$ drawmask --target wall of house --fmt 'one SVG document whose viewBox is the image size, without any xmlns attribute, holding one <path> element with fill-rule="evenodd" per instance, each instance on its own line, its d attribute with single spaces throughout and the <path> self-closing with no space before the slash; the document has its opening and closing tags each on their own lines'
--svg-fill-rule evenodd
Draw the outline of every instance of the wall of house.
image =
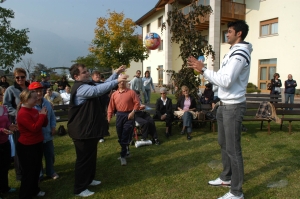
<svg viewBox="0 0 300 199">
<path fill-rule="evenodd" d="M 147 67 L 151 67 L 151 76 L 153 80 L 153 83 L 158 83 L 158 71 L 157 69 L 159 65 L 164 65 L 165 61 L 165 55 L 164 50 L 161 51 L 157 49 L 155 50 L 151 50 L 149 55 L 149 59 L 145 60 L 143 63 L 143 71 L 147 71 Z M 162 10 L 154 14 L 151 18 L 149 17 L 143 24 L 143 35 L 144 39 L 146 34 L 147 34 L 147 24 L 151 23 L 150 28 L 150 32 L 154 32 L 158 34 L 161 38 L 163 41 L 164 44 L 165 42 L 164 35 L 161 34 L 161 27 L 158 27 L 158 18 L 164 15 L 164 9 L 162 9 Z M 164 17 L 163 19 L 163 23 L 165 21 Z"/>
<path fill-rule="evenodd" d="M 286 80 L 288 75 L 291 73 L 296 81 L 300 82 L 300 74 L 298 71 L 298 58 L 300 54 L 300 46 L 299 33 L 300 29 L 298 22 L 300 15 L 299 9 L 300 5 L 300 0 L 294 0 L 285 1 L 277 0 L 270 0 L 260 1 L 246 0 L 246 20 L 250 28 L 249 33 L 245 40 L 251 42 L 253 45 L 251 72 L 249 82 L 253 82 L 254 84 L 258 84 L 258 64 L 260 59 L 266 59 L 277 58 L 277 66 L 276 71 L 281 75 L 280 80 Z M 278 18 L 278 35 L 266 37 L 260 37 L 260 21 L 268 20 L 269 19 Z"/>
</svg>

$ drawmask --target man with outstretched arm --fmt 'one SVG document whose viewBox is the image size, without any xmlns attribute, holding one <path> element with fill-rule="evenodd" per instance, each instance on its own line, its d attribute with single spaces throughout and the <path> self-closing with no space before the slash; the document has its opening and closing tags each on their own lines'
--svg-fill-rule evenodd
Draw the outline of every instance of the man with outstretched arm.
<svg viewBox="0 0 300 199">
<path fill-rule="evenodd" d="M 100 139 L 107 130 L 107 123 L 102 123 L 98 121 L 105 121 L 105 106 L 99 99 L 99 97 L 112 89 L 119 83 L 127 80 L 127 76 L 122 76 L 118 77 L 118 75 L 124 71 L 124 66 L 119 67 L 111 77 L 104 83 L 95 85 L 90 79 L 90 74 L 84 64 L 73 64 L 70 69 L 70 74 L 75 81 L 71 91 L 70 103 L 69 103 L 68 126 L 68 132 L 74 143 L 76 153 L 75 174 L 74 195 L 82 197 L 87 197 L 92 195 L 95 193 L 88 190 L 88 186 L 95 186 L 101 183 L 100 181 L 94 180 L 96 171 L 97 145 Z"/>
<path fill-rule="evenodd" d="M 218 142 L 221 147 L 221 154 L 223 167 L 223 171 L 217 179 L 208 182 L 209 185 L 218 186 L 224 185 L 231 186 L 230 192 L 219 198 L 220 199 L 243 199 L 244 197 L 242 187 L 244 176 L 244 169 L 241 145 L 241 133 L 243 116 L 246 110 L 246 101 L 245 94 L 250 72 L 250 65 L 251 59 L 250 55 L 252 51 L 252 45 L 244 41 L 244 40 L 248 33 L 249 28 L 245 21 L 241 20 L 232 22 L 228 22 L 227 42 L 231 45 L 229 53 L 226 54 L 222 62 L 220 69 L 216 72 L 205 68 L 202 62 L 191 56 L 188 59 L 188 66 L 199 72 L 201 72 L 207 80 L 218 87 L 218 96 L 221 101 L 216 115 L 218 124 Z"/>
</svg>

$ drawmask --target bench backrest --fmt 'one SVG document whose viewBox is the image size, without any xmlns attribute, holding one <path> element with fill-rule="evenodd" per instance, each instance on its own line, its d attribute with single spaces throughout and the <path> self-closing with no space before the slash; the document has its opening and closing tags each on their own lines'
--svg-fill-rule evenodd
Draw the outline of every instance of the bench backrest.
<svg viewBox="0 0 300 199">
<path fill-rule="evenodd" d="M 269 101 L 278 102 L 278 103 L 282 102 L 282 97 L 281 95 L 267 94 L 251 94 L 249 93 L 244 95 L 246 96 L 246 101 L 249 102 L 259 103 L 263 101 Z"/>
</svg>

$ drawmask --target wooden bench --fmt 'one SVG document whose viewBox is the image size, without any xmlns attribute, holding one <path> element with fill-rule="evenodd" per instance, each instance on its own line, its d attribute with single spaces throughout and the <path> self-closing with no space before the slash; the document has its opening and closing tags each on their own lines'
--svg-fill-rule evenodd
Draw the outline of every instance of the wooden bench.
<svg viewBox="0 0 300 199">
<path fill-rule="evenodd" d="M 289 104 L 281 103 L 279 104 L 274 104 L 275 108 L 276 108 L 276 112 L 277 116 L 281 118 L 281 121 L 280 130 L 282 130 L 283 123 L 284 121 L 288 121 L 289 123 L 288 130 L 289 128 L 289 134 L 293 133 L 292 132 L 292 124 L 290 124 L 294 121 L 300 121 L 300 104 Z M 288 110 L 291 108 L 292 108 L 292 110 Z M 286 117 L 287 116 L 289 117 Z"/>
<path fill-rule="evenodd" d="M 69 105 L 56 105 L 54 106 L 53 107 L 53 108 L 55 115 L 57 119 L 56 118 L 56 122 L 63 122 L 68 121 L 68 115 Z"/>
<path fill-rule="evenodd" d="M 247 109 L 244 116 L 243 121 L 258 121 L 261 123 L 260 127 L 261 131 L 263 127 L 263 122 L 268 122 L 267 124 L 268 134 L 270 134 L 270 122 L 273 120 L 268 120 L 261 118 L 257 118 L 255 117 L 260 103 L 264 101 L 273 101 L 275 106 L 275 108 L 277 104 L 281 104 L 281 95 L 265 94 L 248 94 L 244 95 L 246 96 Z M 212 108 L 210 104 L 201 104 L 201 110 L 205 112 L 211 110 Z M 210 122 L 210 125 L 213 132 L 214 132 L 215 128 L 215 124 L 218 122 L 215 120 L 209 120 L 205 119 L 204 122 Z"/>
</svg>

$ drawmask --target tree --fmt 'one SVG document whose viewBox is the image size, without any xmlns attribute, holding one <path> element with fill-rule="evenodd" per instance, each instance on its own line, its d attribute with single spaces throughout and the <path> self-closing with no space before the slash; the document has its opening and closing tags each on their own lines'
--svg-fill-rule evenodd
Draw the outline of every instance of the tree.
<svg viewBox="0 0 300 199">
<path fill-rule="evenodd" d="M 21 63 L 21 67 L 25 69 L 28 75 L 30 75 L 34 68 L 34 63 L 32 59 L 30 58 L 26 59 L 22 59 Z"/>
<path fill-rule="evenodd" d="M 40 78 L 42 76 L 54 74 L 53 69 L 47 67 L 43 64 L 39 63 L 38 62 L 36 66 L 34 66 L 34 69 L 33 74 L 38 78 Z"/>
<path fill-rule="evenodd" d="M 96 56 L 93 54 L 89 54 L 85 57 L 78 57 L 76 60 L 72 61 L 72 62 L 84 64 L 88 69 L 91 74 L 94 70 L 97 70 L 101 72 L 102 73 L 111 73 L 112 71 L 111 67 L 104 67 L 100 66 L 100 63 Z"/>
<path fill-rule="evenodd" d="M 175 94 L 177 98 L 181 93 L 180 86 L 185 85 L 189 87 L 191 95 L 198 98 L 197 93 L 199 85 L 201 81 L 198 75 L 194 74 L 193 70 L 187 67 L 187 58 L 191 55 L 197 57 L 203 55 L 207 57 L 210 53 L 214 60 L 214 52 L 211 45 L 208 45 L 208 42 L 202 36 L 200 31 L 196 29 L 195 25 L 200 23 L 200 18 L 212 13 L 212 10 L 210 6 L 205 6 L 201 5 L 197 6 L 197 1 L 193 0 L 191 4 L 192 8 L 188 15 L 184 15 L 179 8 L 178 0 L 173 5 L 173 10 L 168 12 L 167 24 L 165 23 L 162 24 L 162 33 L 165 29 L 168 24 L 170 27 L 170 32 L 172 33 L 171 42 L 176 43 L 180 45 L 180 53 L 179 55 L 183 61 L 182 69 L 177 73 L 171 70 L 165 71 L 166 72 L 171 73 L 171 78 L 179 89 Z"/>
<path fill-rule="evenodd" d="M 11 10 L 0 7 L 0 64 L 1 68 L 8 71 L 10 70 L 11 71 L 13 67 L 14 63 L 19 63 L 22 59 L 21 57 L 27 53 L 32 54 L 32 49 L 28 46 L 30 43 L 27 33 L 29 32 L 28 29 L 24 29 L 18 30 L 14 28 L 11 27 L 11 24 L 9 20 L 10 19 L 14 18 L 14 12 Z"/>
<path fill-rule="evenodd" d="M 99 61 L 99 65 L 105 67 L 111 67 L 115 68 L 123 64 L 128 65 L 133 60 L 137 62 L 148 58 L 147 49 L 143 46 L 143 42 L 141 37 L 133 32 L 137 27 L 132 19 L 124 18 L 124 13 L 108 12 L 109 18 L 100 17 L 97 21 L 97 27 L 95 30 L 95 38 L 93 39 L 91 47 L 89 48 L 90 52 L 96 56 Z"/>
</svg>

